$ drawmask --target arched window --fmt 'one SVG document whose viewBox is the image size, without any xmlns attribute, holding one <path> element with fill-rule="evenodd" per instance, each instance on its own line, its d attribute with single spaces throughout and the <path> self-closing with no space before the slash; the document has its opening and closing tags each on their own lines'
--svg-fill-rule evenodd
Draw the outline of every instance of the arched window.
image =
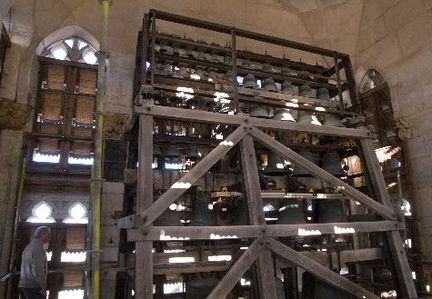
<svg viewBox="0 0 432 299">
<path fill-rule="evenodd" d="M 33 207 L 32 212 L 32 216 L 27 219 L 27 222 L 34 223 L 53 223 L 56 221 L 55 220 L 52 216 L 52 208 L 47 202 L 43 201 L 38 203 Z"/>
<path fill-rule="evenodd" d="M 374 69 L 369 69 L 364 76 L 361 81 L 359 87 L 359 94 L 363 93 L 380 86 L 387 83 L 386 82 L 383 76 L 377 71 Z"/>
<path fill-rule="evenodd" d="M 63 223 L 74 224 L 88 224 L 87 209 L 82 203 L 78 202 L 69 207 L 68 216 L 63 221 Z"/>
<path fill-rule="evenodd" d="M 56 42 L 44 49 L 41 56 L 54 59 L 68 61 L 84 63 L 92 65 L 97 64 L 96 50 L 87 42 L 82 39 L 78 37 L 72 37 L 63 39 Z"/>
</svg>

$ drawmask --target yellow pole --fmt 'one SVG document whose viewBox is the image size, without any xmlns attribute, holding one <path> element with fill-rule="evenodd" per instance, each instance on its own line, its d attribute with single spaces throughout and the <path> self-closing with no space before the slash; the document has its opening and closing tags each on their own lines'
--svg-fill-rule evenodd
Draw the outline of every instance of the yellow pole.
<svg viewBox="0 0 432 299">
<path fill-rule="evenodd" d="M 96 101 L 96 121 L 95 144 L 95 154 L 94 163 L 92 171 L 91 190 L 93 216 L 91 225 L 93 226 L 92 251 L 92 294 L 91 298 L 96 299 L 100 299 L 100 248 L 101 210 L 101 202 L 103 173 L 102 169 L 103 153 L 103 137 L 104 115 L 104 99 L 106 95 L 106 62 L 108 55 L 106 46 L 109 8 L 112 0 L 98 0 L 102 5 L 102 20 L 101 25 L 100 48 L 97 54 L 98 60 L 98 91 Z"/>
</svg>

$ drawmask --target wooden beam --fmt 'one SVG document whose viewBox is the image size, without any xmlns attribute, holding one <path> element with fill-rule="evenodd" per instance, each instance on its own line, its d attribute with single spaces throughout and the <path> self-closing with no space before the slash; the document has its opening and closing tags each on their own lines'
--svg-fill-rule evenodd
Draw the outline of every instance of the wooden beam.
<svg viewBox="0 0 432 299">
<path fill-rule="evenodd" d="M 193 262 L 195 263 L 179 264 L 164 264 L 154 265 L 154 275 L 162 275 L 176 273 L 191 273 L 214 272 L 223 272 L 229 270 L 229 263 L 225 262 Z"/>
<path fill-rule="evenodd" d="M 399 231 L 395 231 L 393 232 L 387 232 L 386 235 L 388 241 L 394 264 L 396 269 L 396 273 L 402 293 L 402 297 L 413 298 L 417 298 L 417 294 L 412 276 L 412 272 L 409 265 L 405 252 L 404 246 Z M 373 147 L 372 141 L 361 140 L 360 142 L 362 151 L 370 177 L 375 194 L 384 205 L 390 209 L 393 209 L 393 207 L 381 169 Z"/>
<path fill-rule="evenodd" d="M 246 134 L 246 127 L 240 126 L 209 153 L 196 165 L 179 180 L 175 183 L 150 206 L 145 211 L 141 211 L 141 217 L 142 215 L 144 225 L 149 225 L 155 221 L 170 205 L 184 193 L 215 164 L 227 154 Z M 150 166 L 150 171 L 153 171 Z"/>
<path fill-rule="evenodd" d="M 264 244 L 261 239 L 256 239 L 234 264 L 222 279 L 216 286 L 209 295 L 206 299 L 216 299 L 225 298 L 230 293 L 233 288 L 240 280 L 246 271 L 250 268 L 264 248 Z"/>
<path fill-rule="evenodd" d="M 193 121 L 208 123 L 221 123 L 231 125 L 250 125 L 263 128 L 270 128 L 279 130 L 310 133 L 314 134 L 354 138 L 370 138 L 371 136 L 369 131 L 362 129 L 345 128 L 330 126 L 321 126 L 301 124 L 300 123 L 274 120 L 251 117 L 243 114 L 232 115 L 202 111 L 155 105 L 145 104 L 141 106 L 135 106 L 135 112 L 142 114 L 152 115 L 159 118 L 163 118 L 180 120 Z"/>
<path fill-rule="evenodd" d="M 260 184 L 258 174 L 256 155 L 252 136 L 246 135 L 240 143 L 240 148 L 244 182 L 244 187 L 248 203 L 248 207 L 250 223 L 254 225 L 266 225 L 263 209 L 263 202 L 261 194 Z M 257 261 L 258 280 L 259 282 L 260 298 L 267 299 L 277 298 L 273 262 L 271 254 L 267 249 L 266 251 L 261 253 Z"/>
<path fill-rule="evenodd" d="M 252 127 L 250 132 L 258 141 L 272 150 L 278 153 L 285 158 L 289 160 L 297 166 L 299 166 L 307 171 L 314 176 L 323 181 L 337 188 L 342 193 L 347 195 L 360 202 L 384 217 L 393 220 L 397 219 L 393 210 L 379 203 L 363 193 L 337 178 L 295 152 L 256 128 Z"/>
<path fill-rule="evenodd" d="M 295 224 L 254 225 L 213 226 L 159 226 L 143 227 L 140 229 L 128 229 L 128 241 L 134 242 L 146 240 L 163 241 L 207 240 L 236 239 L 257 238 L 265 236 L 278 237 L 285 237 L 300 236 L 304 237 L 311 236 L 331 234 L 349 234 L 365 232 L 376 232 L 395 231 L 403 229 L 403 223 L 392 221 L 376 221 L 372 222 L 317 223 Z"/>
<path fill-rule="evenodd" d="M 152 171 L 153 153 L 153 117 L 148 115 L 140 115 L 139 119 L 138 162 L 139 163 L 137 177 L 137 189 L 136 206 L 138 213 L 145 211 L 145 209 L 151 205 L 153 201 L 153 175 Z M 148 299 L 153 298 L 153 261 L 152 252 L 153 244 L 151 240 L 147 240 L 144 242 L 136 242 L 135 267 L 135 286 L 136 298 Z"/>
<path fill-rule="evenodd" d="M 367 290 L 334 272 L 326 267 L 283 244 L 275 239 L 270 238 L 265 241 L 268 248 L 278 255 L 284 258 L 293 264 L 311 273 L 321 280 L 337 288 L 352 294 L 358 298 L 378 299 L 379 297 Z"/>
</svg>

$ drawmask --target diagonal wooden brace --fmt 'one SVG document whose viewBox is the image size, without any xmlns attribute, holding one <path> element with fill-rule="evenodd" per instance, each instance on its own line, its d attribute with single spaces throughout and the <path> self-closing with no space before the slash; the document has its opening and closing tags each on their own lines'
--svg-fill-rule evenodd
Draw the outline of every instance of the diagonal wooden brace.
<svg viewBox="0 0 432 299">
<path fill-rule="evenodd" d="M 249 132 L 261 143 L 290 161 L 306 170 L 311 174 L 329 184 L 339 189 L 343 193 L 349 196 L 388 219 L 393 220 L 397 219 L 392 209 L 381 204 L 329 173 L 282 144 L 260 130 L 254 127 L 253 126 Z"/>
<path fill-rule="evenodd" d="M 276 254 L 284 258 L 288 261 L 314 275 L 321 280 L 337 288 L 350 293 L 359 298 L 366 299 L 378 299 L 379 297 L 367 290 L 334 272 L 328 268 L 313 260 L 298 252 L 278 241 L 272 238 L 266 238 L 265 242 L 268 248 Z"/>
<path fill-rule="evenodd" d="M 141 213 L 144 225 L 149 225 L 155 221 L 168 207 L 184 193 L 215 164 L 227 154 L 246 134 L 246 127 L 240 126 L 217 146 L 186 174 L 182 178 L 172 185 L 170 189 L 163 194 L 148 208 Z"/>
<path fill-rule="evenodd" d="M 234 264 L 208 296 L 207 299 L 216 299 L 225 298 L 230 293 L 233 288 L 240 280 L 246 271 L 249 269 L 259 256 L 262 251 L 266 250 L 265 245 L 262 239 L 256 239 L 249 247 Z"/>
</svg>

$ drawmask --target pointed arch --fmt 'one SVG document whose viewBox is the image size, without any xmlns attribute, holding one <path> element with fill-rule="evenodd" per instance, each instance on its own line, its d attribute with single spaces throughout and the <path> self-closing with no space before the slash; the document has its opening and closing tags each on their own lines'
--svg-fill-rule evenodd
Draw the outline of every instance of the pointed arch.
<svg viewBox="0 0 432 299">
<path fill-rule="evenodd" d="M 54 43 L 60 40 L 65 39 L 69 37 L 78 37 L 88 42 L 94 49 L 99 50 L 100 44 L 97 38 L 92 34 L 85 30 L 81 27 L 76 25 L 71 25 L 59 29 L 49 34 L 43 39 L 39 43 L 35 50 L 37 55 L 41 55 L 44 50 L 45 49 Z"/>
</svg>

